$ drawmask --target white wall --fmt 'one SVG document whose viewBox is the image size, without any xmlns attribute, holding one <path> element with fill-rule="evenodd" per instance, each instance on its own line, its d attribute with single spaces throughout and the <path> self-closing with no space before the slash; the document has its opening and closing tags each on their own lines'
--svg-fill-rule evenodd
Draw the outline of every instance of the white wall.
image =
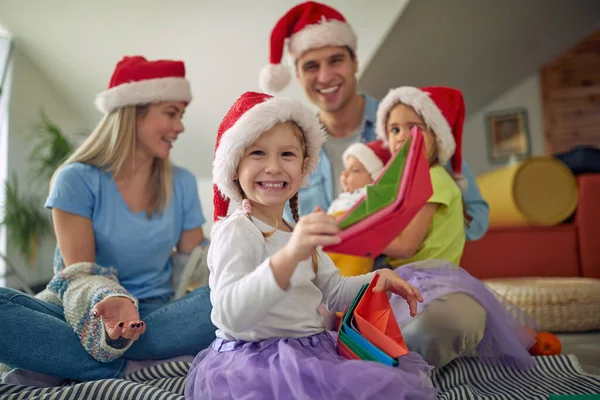
<svg viewBox="0 0 600 400">
<path fill-rule="evenodd" d="M 20 49 L 16 42 L 13 54 L 13 77 L 9 113 L 8 160 L 8 174 L 17 173 L 21 187 L 26 187 L 30 186 L 28 160 L 30 147 L 26 142 L 25 136 L 32 131 L 35 125 L 39 122 L 40 110 L 43 109 L 52 121 L 56 123 L 67 133 L 78 132 L 86 128 L 68 103 L 50 83 L 44 75 Z M 18 252 L 12 249 L 9 242 L 7 253 L 13 264 L 23 272 L 27 278 L 29 284 L 34 285 L 47 282 L 52 276 L 52 265 L 55 240 L 52 238 L 43 242 L 38 254 L 37 264 L 33 267 L 27 267 L 25 261 L 19 256 Z M 48 193 L 48 186 L 38 184 L 32 188 L 42 199 L 41 208 Z M 9 277 L 7 284 L 12 285 Z"/>
<path fill-rule="evenodd" d="M 528 112 L 529 127 L 531 140 L 532 155 L 544 155 L 544 144 L 541 93 L 539 74 L 536 72 L 505 92 L 479 112 L 470 116 L 465 123 L 463 141 L 463 155 L 475 175 L 485 173 L 501 165 L 489 163 L 488 154 L 488 144 L 486 134 L 485 115 L 489 112 L 520 107 L 526 108 Z"/>
<path fill-rule="evenodd" d="M 186 75 L 190 81 L 194 98 L 187 110 L 184 120 L 186 131 L 179 139 L 172 152 L 173 160 L 183 167 L 187 167 L 199 178 L 209 179 L 216 133 L 220 122 L 237 97 L 247 90 L 257 90 L 260 68 L 268 62 L 270 32 L 280 17 L 302 0 L 209 1 L 177 0 L 168 3 L 162 0 L 106 0 L 101 2 L 64 0 L 42 1 L 0 1 L 0 20 L 17 38 L 28 54 L 52 81 L 85 115 L 88 124 L 95 125 L 101 116 L 92 103 L 96 93 L 105 89 L 116 62 L 125 54 L 142 54 L 151 59 L 174 58 L 186 60 Z M 322 0 L 340 10 L 352 25 L 359 39 L 358 48 L 359 68 L 366 66 L 387 31 L 408 1 L 404 0 Z M 306 98 L 295 79 L 281 95 Z"/>
</svg>

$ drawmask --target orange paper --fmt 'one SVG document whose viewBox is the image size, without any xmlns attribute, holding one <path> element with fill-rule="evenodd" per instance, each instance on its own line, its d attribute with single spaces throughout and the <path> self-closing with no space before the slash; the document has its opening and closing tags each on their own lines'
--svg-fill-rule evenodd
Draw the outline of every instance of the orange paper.
<svg viewBox="0 0 600 400">
<path fill-rule="evenodd" d="M 354 315 L 357 327 L 361 334 L 374 345 L 391 357 L 397 358 L 408 354 L 408 350 L 386 294 L 385 292 L 374 293 L 373 290 L 377 283 L 380 275 L 376 274 L 358 304 L 355 310 Z"/>
</svg>

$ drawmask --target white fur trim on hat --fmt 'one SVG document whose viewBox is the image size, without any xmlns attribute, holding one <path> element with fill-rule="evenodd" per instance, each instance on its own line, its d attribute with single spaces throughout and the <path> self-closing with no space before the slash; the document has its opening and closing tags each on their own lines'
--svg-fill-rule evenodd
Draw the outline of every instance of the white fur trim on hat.
<svg viewBox="0 0 600 400">
<path fill-rule="evenodd" d="M 154 103 L 162 101 L 183 101 L 189 103 L 192 99 L 191 89 L 189 83 L 185 78 L 175 77 L 166 77 L 125 83 L 107 90 L 98 94 L 95 101 L 96 106 L 102 113 L 109 113 L 119 108 L 132 105 L 138 105 Z"/>
<path fill-rule="evenodd" d="M 294 62 L 299 57 L 305 52 L 309 50 L 329 46 L 349 46 L 354 52 L 357 47 L 357 38 L 349 23 L 336 20 L 322 20 L 319 23 L 308 25 L 298 32 L 290 36 L 288 50 L 289 55 Z"/>
<path fill-rule="evenodd" d="M 265 102 L 255 105 L 241 116 L 232 127 L 223 133 L 216 151 L 213 163 L 213 183 L 217 186 L 223 197 L 237 201 L 241 201 L 238 189 L 234 181 L 237 173 L 237 169 L 246 149 L 251 145 L 265 132 L 280 122 L 295 121 L 303 131 L 306 139 L 306 150 L 309 161 L 303 174 L 304 180 L 303 184 L 307 183 L 308 176 L 315 170 L 318 163 L 321 146 L 325 139 L 325 133 L 313 111 L 298 101 L 287 98 L 271 98 Z"/>
<path fill-rule="evenodd" d="M 350 156 L 354 157 L 364 166 L 367 171 L 371 176 L 374 181 L 381 170 L 385 166 L 381 160 L 368 146 L 361 142 L 359 142 L 351 145 L 344 151 L 343 156 L 344 165 L 346 165 L 346 159 Z"/>
<path fill-rule="evenodd" d="M 386 129 L 387 120 L 390 112 L 396 105 L 401 103 L 412 107 L 423 119 L 425 123 L 433 132 L 436 136 L 438 147 L 438 157 L 440 164 L 445 165 L 455 152 L 456 144 L 450 126 L 440 110 L 428 93 L 418 88 L 406 86 L 390 90 L 378 107 L 377 113 L 376 134 L 387 146 L 388 144 Z"/>
<path fill-rule="evenodd" d="M 261 90 L 267 93 L 275 93 L 281 91 L 288 85 L 291 80 L 291 74 L 289 68 L 282 64 L 271 64 L 267 64 L 261 69 L 259 77 L 259 86 Z"/>
</svg>

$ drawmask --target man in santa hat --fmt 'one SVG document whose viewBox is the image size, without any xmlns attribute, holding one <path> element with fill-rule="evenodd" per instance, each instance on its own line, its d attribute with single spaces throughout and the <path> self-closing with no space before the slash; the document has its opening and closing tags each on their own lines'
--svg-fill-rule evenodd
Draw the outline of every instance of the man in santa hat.
<svg viewBox="0 0 600 400">
<path fill-rule="evenodd" d="M 376 115 L 379 101 L 357 91 L 357 80 L 358 62 L 356 57 L 357 39 L 353 30 L 340 12 L 328 6 L 310 1 L 294 6 L 278 21 L 272 31 L 270 43 L 270 61 L 260 72 L 259 85 L 264 92 L 273 93 L 282 90 L 291 80 L 290 68 L 282 64 L 284 52 L 286 46 L 288 62 L 292 67 L 309 100 L 319 108 L 319 117 L 329 136 L 321 152 L 319 165 L 309 179 L 309 185 L 299 191 L 299 215 L 310 213 L 317 205 L 326 210 L 341 191 L 338 177 L 344 168 L 342 154 L 352 143 L 373 141 L 377 139 L 375 131 Z M 467 181 L 467 189 L 464 195 L 468 214 L 473 218 L 466 231 L 466 240 L 476 240 L 484 235 L 488 227 L 489 207 L 480 194 L 473 174 L 464 160 L 461 171 Z M 452 168 L 449 163 L 446 167 L 453 176 Z"/>
</svg>

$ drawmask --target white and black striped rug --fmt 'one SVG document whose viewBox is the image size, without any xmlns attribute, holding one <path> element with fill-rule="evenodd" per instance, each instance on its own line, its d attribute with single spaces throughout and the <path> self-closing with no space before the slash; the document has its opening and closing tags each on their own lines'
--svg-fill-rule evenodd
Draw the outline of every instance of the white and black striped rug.
<svg viewBox="0 0 600 400">
<path fill-rule="evenodd" d="M 518 399 L 537 400 L 547 400 L 550 394 L 562 395 L 577 394 L 600 394 L 600 376 L 585 373 L 574 355 L 536 357 L 537 366 L 533 369 L 524 371 L 498 366 L 485 365 L 474 359 L 465 358 L 456 360 L 439 371 L 434 373 L 432 377 L 433 382 L 439 391 L 438 399 L 449 400 L 469 400 L 473 399 L 492 400 L 514 400 Z"/>
<path fill-rule="evenodd" d="M 537 367 L 529 371 L 519 371 L 498 366 L 485 365 L 474 359 L 467 358 L 456 360 L 441 370 L 434 373 L 432 379 L 434 384 L 439 390 L 438 400 L 468 400 L 472 399 L 509 400 L 525 399 L 530 400 L 547 400 L 550 394 L 600 394 L 600 377 L 583 372 L 576 357 L 572 355 L 561 356 L 537 357 Z M 0 384 L 0 400 L 64 400 L 87 399 L 93 400 L 110 399 L 135 400 L 183 400 L 185 377 L 190 365 L 185 362 L 171 362 L 143 369 L 120 380 L 113 379 L 73 384 L 68 386 L 44 388 Z"/>
</svg>

